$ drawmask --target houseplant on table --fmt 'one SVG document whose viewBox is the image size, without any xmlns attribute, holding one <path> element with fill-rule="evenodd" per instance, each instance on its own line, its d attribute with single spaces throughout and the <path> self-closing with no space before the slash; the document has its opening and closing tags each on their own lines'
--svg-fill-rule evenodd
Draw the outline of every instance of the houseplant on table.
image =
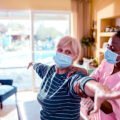
<svg viewBox="0 0 120 120">
<path fill-rule="evenodd" d="M 87 69 L 90 63 L 91 61 L 92 63 L 92 59 L 90 59 L 90 48 L 94 43 L 94 39 L 90 37 L 87 36 L 86 38 L 86 36 L 82 38 L 81 43 L 82 46 L 84 50 L 83 63 L 83 64 Z"/>
<path fill-rule="evenodd" d="M 89 57 L 90 53 L 90 48 L 94 43 L 94 39 L 90 37 L 83 37 L 81 41 L 81 46 L 82 44 L 83 48 L 85 48 L 86 51 L 85 51 L 87 54 L 85 57 L 89 58 L 90 56 Z"/>
</svg>

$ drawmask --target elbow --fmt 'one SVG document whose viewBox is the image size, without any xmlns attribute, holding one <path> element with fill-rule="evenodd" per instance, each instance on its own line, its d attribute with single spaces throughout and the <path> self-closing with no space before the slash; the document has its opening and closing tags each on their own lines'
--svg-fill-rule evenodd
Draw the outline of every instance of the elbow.
<svg viewBox="0 0 120 120">
<path fill-rule="evenodd" d="M 101 106 L 101 108 L 100 108 L 105 114 L 109 114 L 113 112 L 112 106 L 109 102 L 105 101 Z"/>
</svg>

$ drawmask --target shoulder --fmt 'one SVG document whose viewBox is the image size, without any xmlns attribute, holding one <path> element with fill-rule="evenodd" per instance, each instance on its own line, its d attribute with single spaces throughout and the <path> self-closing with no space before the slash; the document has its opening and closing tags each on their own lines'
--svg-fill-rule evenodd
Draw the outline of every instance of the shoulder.
<svg viewBox="0 0 120 120">
<path fill-rule="evenodd" d="M 48 74 L 52 74 L 52 73 L 56 72 L 56 70 L 55 65 L 51 65 L 51 67 L 50 65 L 47 71 Z"/>
<path fill-rule="evenodd" d="M 105 59 L 103 60 L 102 61 L 99 66 L 98 69 L 105 69 L 107 67 L 111 66 L 113 64 L 108 63 Z"/>
<path fill-rule="evenodd" d="M 87 75 L 88 73 L 86 69 L 84 68 L 80 68 L 80 71 L 85 74 Z"/>
<path fill-rule="evenodd" d="M 88 75 L 82 72 L 83 71 L 79 71 L 71 75 L 72 79 L 76 80 L 76 81 Z"/>
</svg>

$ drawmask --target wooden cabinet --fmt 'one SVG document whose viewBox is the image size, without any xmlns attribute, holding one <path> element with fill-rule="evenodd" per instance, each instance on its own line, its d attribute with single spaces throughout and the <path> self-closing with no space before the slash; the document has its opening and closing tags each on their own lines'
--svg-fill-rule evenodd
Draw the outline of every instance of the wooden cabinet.
<svg viewBox="0 0 120 120">
<path fill-rule="evenodd" d="M 107 45 L 107 43 L 110 37 L 114 35 L 114 34 L 117 33 L 112 31 L 112 29 L 115 31 L 117 29 L 116 26 L 120 25 L 120 18 L 119 16 L 115 17 L 117 16 L 109 17 L 108 16 L 106 17 L 104 16 L 103 18 L 101 14 L 101 16 L 98 16 L 97 23 L 97 49 L 96 56 L 98 59 L 98 61 L 99 65 L 104 58 L 105 45 Z M 106 32 L 106 28 L 108 28 L 111 27 L 110 29 L 112 32 Z"/>
</svg>

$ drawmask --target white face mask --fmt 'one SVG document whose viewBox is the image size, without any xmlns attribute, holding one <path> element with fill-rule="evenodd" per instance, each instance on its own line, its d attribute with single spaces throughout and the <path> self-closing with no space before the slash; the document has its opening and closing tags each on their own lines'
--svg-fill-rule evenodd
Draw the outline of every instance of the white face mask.
<svg viewBox="0 0 120 120">
<path fill-rule="evenodd" d="M 106 50 L 104 54 L 104 57 L 108 63 L 115 64 L 119 62 L 120 62 L 120 61 L 117 61 L 117 57 L 120 56 L 114 52 L 113 52 L 107 48 L 106 49 Z M 112 43 L 112 38 L 111 36 L 108 42 L 108 45 L 111 45 Z"/>
<path fill-rule="evenodd" d="M 104 54 L 104 57 L 108 63 L 114 64 L 120 62 L 120 61 L 117 61 L 117 58 L 119 55 L 115 53 L 108 49 L 107 49 Z"/>
<path fill-rule="evenodd" d="M 62 54 L 58 52 L 56 52 L 56 54 L 53 58 L 55 62 L 59 69 L 60 68 L 66 68 L 72 65 L 72 57 Z"/>
</svg>

